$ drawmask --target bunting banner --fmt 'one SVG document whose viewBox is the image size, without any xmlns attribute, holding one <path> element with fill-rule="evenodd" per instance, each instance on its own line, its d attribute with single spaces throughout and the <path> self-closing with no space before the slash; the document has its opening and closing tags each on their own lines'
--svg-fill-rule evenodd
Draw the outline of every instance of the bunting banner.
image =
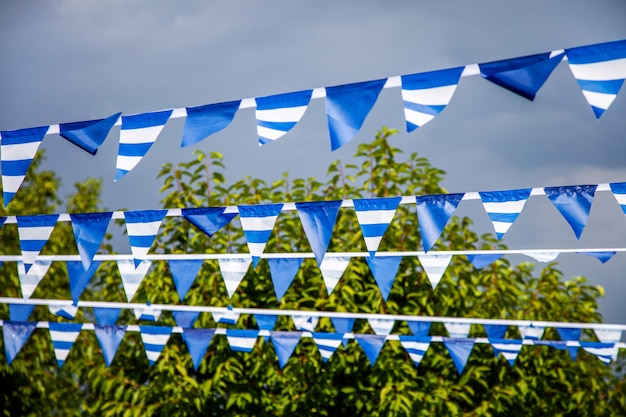
<svg viewBox="0 0 626 417">
<path fill-rule="evenodd" d="M 167 344 L 170 338 L 172 331 L 172 327 L 156 326 L 140 326 L 140 333 L 146 355 L 151 367 L 157 361 L 166 344 Z"/>
<path fill-rule="evenodd" d="M 436 288 L 449 265 L 453 255 L 426 254 L 422 254 L 418 256 L 419 261 L 431 284 L 433 290 Z"/>
<path fill-rule="evenodd" d="M 78 261 L 67 261 L 66 266 L 68 271 L 70 290 L 72 300 L 76 303 L 88 285 L 91 279 L 98 268 L 101 262 L 92 262 L 88 268 L 84 269 L 83 263 Z"/>
<path fill-rule="evenodd" d="M 344 339 L 342 334 L 334 333 L 336 334 L 330 333 L 313 332 L 312 335 L 314 341 L 322 358 L 323 362 L 327 362 L 331 358 L 333 354 L 342 343 Z"/>
<path fill-rule="evenodd" d="M 545 187 L 544 189 L 547 197 L 568 222 L 572 228 L 578 240 L 579 239 L 586 224 L 594 197 L 597 185 L 579 185 L 581 186 L 561 187 Z"/>
<path fill-rule="evenodd" d="M 479 192 L 480 197 L 484 208 L 490 219 L 494 227 L 498 239 L 501 239 L 509 229 L 521 213 L 526 202 L 531 193 L 531 189 L 514 190 L 491 192 Z"/>
<path fill-rule="evenodd" d="M 465 194 L 458 194 L 435 195 L 427 196 L 420 196 L 416 197 L 416 204 L 419 226 L 425 252 L 428 252 L 436 242 L 441 234 L 447 222 L 454 212 Z"/>
<path fill-rule="evenodd" d="M 319 267 L 327 290 L 329 296 L 334 290 L 339 281 L 343 275 L 350 261 L 350 257 L 346 256 L 340 257 L 325 257 Z"/>
<path fill-rule="evenodd" d="M 5 355 L 7 359 L 7 364 L 10 365 L 26 342 L 27 342 L 36 327 L 37 322 L 17 322 L 5 321 L 3 324 L 3 339 L 5 351 Z"/>
<path fill-rule="evenodd" d="M 431 337 L 413 336 L 400 336 L 400 342 L 408 354 L 412 362 L 418 367 L 427 351 L 430 345 L 431 341 Z"/>
<path fill-rule="evenodd" d="M 270 338 L 275 349 L 281 370 L 283 368 L 288 360 L 291 356 L 300 340 L 302 333 L 303 332 L 301 332 L 270 331 Z"/>
<path fill-rule="evenodd" d="M 150 268 L 152 262 L 148 261 L 143 261 L 136 267 L 134 260 L 118 260 L 117 263 L 118 268 L 123 285 L 124 290 L 128 301 L 130 302 L 133 298 L 145 276 Z"/>
<path fill-rule="evenodd" d="M 183 339 L 187 346 L 196 372 L 214 335 L 215 331 L 214 329 L 183 328 Z"/>
<path fill-rule="evenodd" d="M 17 268 L 22 295 L 25 299 L 30 298 L 49 269 L 51 265 L 51 261 L 35 261 L 31 266 L 30 271 L 26 272 L 24 263 L 21 261 L 17 261 Z"/>
<path fill-rule="evenodd" d="M 82 323 L 63 323 L 49 322 L 49 330 L 50 336 L 59 368 L 62 367 L 66 360 L 72 347 L 78 336 L 82 328 Z"/>
<path fill-rule="evenodd" d="M 392 286 L 398 271 L 402 257 L 398 256 L 392 257 L 383 257 L 365 258 L 368 264 L 374 278 L 377 283 L 384 301 L 387 301 Z"/>
<path fill-rule="evenodd" d="M 109 367 L 113 360 L 126 331 L 126 326 L 108 325 L 95 325 L 95 329 L 94 331 L 102 351 L 106 366 Z"/>
<path fill-rule="evenodd" d="M 226 213 L 226 207 L 209 207 L 205 208 L 185 208 L 181 210 L 182 216 L 190 223 L 211 238 L 215 233 L 230 223 L 233 218 L 237 216 L 237 213 Z"/>
</svg>

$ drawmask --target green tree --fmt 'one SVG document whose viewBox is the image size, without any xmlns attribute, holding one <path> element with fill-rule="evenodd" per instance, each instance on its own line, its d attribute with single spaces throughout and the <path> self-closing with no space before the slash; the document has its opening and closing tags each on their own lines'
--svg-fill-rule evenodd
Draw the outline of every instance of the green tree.
<svg viewBox="0 0 626 417">
<path fill-rule="evenodd" d="M 476 345 L 463 374 L 459 376 L 444 346 L 434 342 L 418 368 L 414 366 L 399 342 L 388 341 L 373 367 L 356 341 L 338 349 L 328 363 L 323 362 L 312 339 L 302 339 L 284 368 L 280 368 L 271 342 L 258 341 L 252 353 L 232 353 L 224 336 L 215 336 L 197 372 L 178 333 L 173 335 L 157 363 L 149 367 L 139 334 L 128 331 L 110 368 L 106 368 L 94 333 L 83 330 L 62 370 L 57 370 L 47 333 L 38 329 L 11 366 L 0 365 L 0 373 L 9 388 L 4 397 L 10 415 L 55 415 L 153 416 L 236 415 L 240 416 L 343 415 L 385 416 L 390 415 L 626 415 L 626 392 L 619 363 L 610 368 L 582 350 L 574 363 L 565 351 L 536 346 L 525 346 L 512 368 L 487 345 Z M 463 257 L 456 256 L 434 292 L 416 257 L 404 257 L 388 300 L 384 301 L 364 259 L 352 259 L 340 283 L 329 297 L 314 259 L 305 260 L 285 296 L 279 302 L 274 293 L 267 262 L 262 260 L 256 269 L 251 268 L 232 299 L 228 297 L 216 260 L 206 262 L 183 303 L 179 300 L 166 262 L 155 262 L 133 301 L 174 304 L 339 311 L 460 317 L 548 320 L 579 322 L 602 322 L 596 301 L 603 289 L 588 285 L 582 276 L 566 280 L 553 262 L 538 272 L 530 262 L 514 265 L 504 258 L 478 271 Z M 335 162 L 329 167 L 326 180 L 290 178 L 287 174 L 272 183 L 248 177 L 230 184 L 226 179 L 222 155 L 212 151 L 208 156 L 199 151 L 191 162 L 164 166 L 159 176 L 163 181 L 163 205 L 167 208 L 195 207 L 446 193 L 440 184 L 445 173 L 414 153 L 406 157 L 387 140 L 395 131 L 383 128 L 372 142 L 360 145 L 350 164 Z M 237 219 L 210 239 L 180 218 L 166 218 L 152 252 L 167 253 L 239 253 L 248 251 Z M 490 234 L 479 236 L 471 230 L 471 219 L 452 217 L 433 250 L 506 248 Z M 414 208 L 401 205 L 381 244 L 380 251 L 408 251 L 419 249 L 420 235 Z M 311 250 L 296 212 L 281 212 L 265 252 L 307 252 Z M 341 209 L 328 251 L 366 251 L 354 211 Z M 116 265 L 104 262 L 84 299 L 125 301 Z M 69 299 L 65 270 L 59 265 L 44 280 L 37 294 Z M 69 253 L 71 239 L 56 230 L 47 253 Z M 5 265 L 2 280 L 5 295 L 19 296 L 12 266 Z M 73 208 L 90 211 L 97 205 L 97 196 L 83 196 L 80 186 Z M 3 251 L 17 254 L 16 231 L 2 229 Z M 194 325 L 202 328 L 225 327 L 203 312 Z M 50 184 L 50 197 L 38 212 L 56 210 L 55 189 Z M 235 328 L 257 328 L 253 317 L 242 314 Z M 276 330 L 293 330 L 292 320 L 285 316 L 278 319 Z M 371 333 L 368 322 L 356 320 L 355 333 Z M 133 324 L 138 322 L 126 310 L 117 322 Z M 328 319 L 320 319 L 319 331 L 335 331 Z M 397 322 L 394 333 L 410 334 L 405 322 Z M 172 315 L 164 311 L 160 324 L 175 325 Z M 433 323 L 430 334 L 445 335 L 444 327 Z M 473 326 L 470 336 L 484 336 L 483 326 Z M 519 338 L 518 330 L 510 326 L 506 337 Z M 36 319 L 56 320 L 40 309 Z M 38 190 L 30 189 L 17 196 L 26 199 Z M 546 338 L 559 340 L 555 330 L 547 330 Z M 23 205 L 15 205 L 14 213 L 31 205 L 27 200 Z M 592 332 L 584 332 L 584 340 L 595 340 Z M 88 310 L 78 320 L 90 319 Z"/>
</svg>

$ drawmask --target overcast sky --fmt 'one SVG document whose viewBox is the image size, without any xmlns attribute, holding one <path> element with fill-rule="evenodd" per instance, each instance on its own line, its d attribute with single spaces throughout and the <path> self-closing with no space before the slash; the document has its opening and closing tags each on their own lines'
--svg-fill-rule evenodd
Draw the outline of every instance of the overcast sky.
<svg viewBox="0 0 626 417">
<path fill-rule="evenodd" d="M 0 131 L 105 117 L 118 112 L 132 114 L 268 95 L 447 68 L 626 38 L 626 1 L 484 1 L 239 1 L 235 1 L 69 1 L 1 2 L 0 7 L 0 50 L 2 54 L 0 85 Z M 566 65 L 562 61 L 532 103 L 478 77 L 463 77 L 449 107 L 429 124 L 408 135 L 401 132 L 392 142 L 409 154 L 415 150 L 448 173 L 443 184 L 451 193 L 626 181 L 626 99 L 624 90 L 598 122 Z M 158 209 L 160 181 L 154 181 L 163 163 L 191 160 L 194 149 L 223 152 L 231 181 L 247 175 L 272 180 L 289 170 L 291 177 L 323 177 L 330 161 L 350 159 L 359 143 L 369 142 L 382 124 L 405 131 L 399 88 L 384 90 L 359 134 L 344 148 L 331 153 L 323 100 L 313 100 L 301 122 L 289 134 L 273 144 L 258 148 L 253 108 L 239 111 L 229 127 L 190 148 L 180 149 L 183 119 L 171 120 L 142 162 L 119 182 L 113 183 L 119 128 L 115 127 L 95 158 L 57 136 L 47 136 L 42 146 L 48 155 L 44 168 L 55 170 L 62 178 L 66 194 L 73 183 L 89 176 L 105 178 L 104 205 L 109 209 Z M 511 248 L 626 247 L 626 219 L 609 193 L 598 192 L 582 240 L 577 241 L 568 225 L 546 199 L 531 198 L 519 219 L 503 240 Z M 584 255 L 562 255 L 559 259 L 566 276 L 585 275 L 608 290 L 600 306 L 608 323 L 626 323 L 626 305 L 621 301 L 626 292 L 626 252 L 604 264 Z M 493 230 L 478 202 L 464 202 L 456 214 L 473 217 L 478 234 Z"/>
</svg>

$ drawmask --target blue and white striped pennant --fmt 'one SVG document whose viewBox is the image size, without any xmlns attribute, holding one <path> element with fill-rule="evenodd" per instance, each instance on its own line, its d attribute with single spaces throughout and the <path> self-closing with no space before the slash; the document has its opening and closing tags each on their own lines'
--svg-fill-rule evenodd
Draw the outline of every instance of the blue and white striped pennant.
<svg viewBox="0 0 626 417">
<path fill-rule="evenodd" d="M 282 209 L 283 203 L 278 204 L 258 205 L 243 205 L 238 207 L 239 211 L 241 224 L 253 262 L 255 269 L 272 232 L 276 220 Z"/>
<path fill-rule="evenodd" d="M 73 305 L 59 305 L 61 304 L 55 305 L 54 304 L 48 306 L 51 314 L 68 319 L 73 321 L 78 311 L 78 307 Z"/>
<path fill-rule="evenodd" d="M 135 267 L 137 267 L 145 257 L 149 251 L 157 235 L 163 219 L 167 213 L 167 210 L 147 210 L 143 211 L 125 211 L 124 215 L 127 231 L 132 253 L 134 258 Z"/>
<path fill-rule="evenodd" d="M 231 298 L 239 286 L 247 272 L 252 261 L 251 256 L 241 256 L 243 257 L 222 258 L 218 259 L 220 271 L 226 287 L 230 299 Z"/>
<path fill-rule="evenodd" d="M 172 328 L 165 326 L 140 326 L 140 333 L 144 346 L 145 352 L 151 366 L 157 361 L 162 351 L 169 340 L 172 332 Z"/>
<path fill-rule="evenodd" d="M 319 317 L 314 316 L 300 315 L 292 315 L 292 318 L 295 328 L 302 331 L 314 332 L 317 325 L 319 321 Z"/>
<path fill-rule="evenodd" d="M 32 265 L 28 273 L 26 273 L 24 264 L 21 260 L 17 262 L 17 269 L 23 298 L 30 298 L 44 276 L 45 276 L 51 265 L 51 261 L 42 261 L 36 260 Z"/>
<path fill-rule="evenodd" d="M 449 265 L 453 255 L 444 255 L 424 254 L 418 256 L 419 261 L 431 284 L 433 290 L 436 288 L 446 270 Z"/>
<path fill-rule="evenodd" d="M 530 189 L 518 189 L 514 190 L 487 192 L 479 192 L 480 197 L 484 208 L 489 217 L 492 222 L 498 239 L 501 239 L 521 213 L 526 202 L 532 190 Z"/>
<path fill-rule="evenodd" d="M 253 349 L 257 341 L 259 330 L 239 329 L 226 329 L 226 336 L 229 344 L 232 351 L 237 352 L 251 352 Z"/>
<path fill-rule="evenodd" d="M 58 365 L 59 368 L 62 367 L 70 351 L 82 328 L 82 323 L 65 323 L 49 322 L 49 331 Z"/>
<path fill-rule="evenodd" d="M 154 143 L 172 114 L 172 110 L 156 112 L 126 116 L 122 116 L 122 123 L 120 133 L 119 144 L 116 167 L 115 181 L 119 180 L 136 166 L 146 154 Z"/>
<path fill-rule="evenodd" d="M 500 354 L 504 355 L 503 356 L 512 367 L 523 345 L 522 340 L 502 339 L 491 339 L 490 337 L 489 341 L 494 351 L 496 358 Z"/>
<path fill-rule="evenodd" d="M 431 337 L 423 337 L 411 336 L 399 335 L 400 342 L 409 355 L 410 358 L 417 368 L 427 351 L 430 345 Z"/>
<path fill-rule="evenodd" d="M 393 329 L 395 324 L 395 320 L 386 319 L 368 318 L 368 322 L 370 326 L 376 335 L 389 335 Z"/>
<path fill-rule="evenodd" d="M 224 324 L 235 325 L 240 317 L 240 313 L 236 313 L 229 309 L 224 312 L 213 312 L 212 315 L 215 322 Z"/>
<path fill-rule="evenodd" d="M 589 342 L 580 342 L 581 347 L 586 351 L 594 355 L 604 363 L 608 365 L 612 359 L 616 361 L 619 349 L 615 343 Z"/>
<path fill-rule="evenodd" d="M 397 208 L 401 200 L 401 197 L 393 197 L 391 198 L 353 199 L 355 210 L 370 257 L 373 258 L 387 229 L 395 214 Z"/>
<path fill-rule="evenodd" d="M 57 213 L 53 215 L 23 216 L 17 216 L 18 231 L 23 258 L 25 271 L 27 274 L 43 247 L 47 242 L 55 226 L 59 216 Z"/>
<path fill-rule="evenodd" d="M 406 122 L 407 133 L 411 132 L 419 127 L 424 125 L 444 110 L 449 103 L 456 89 L 464 67 L 459 67 L 437 71 L 401 76 L 402 88 L 401 92 L 404 105 L 404 111 Z"/>
<path fill-rule="evenodd" d="M 324 258 L 319 266 L 329 296 L 331 294 L 341 278 L 347 267 L 350 261 L 350 257 L 325 257 Z"/>
<path fill-rule="evenodd" d="M 471 325 L 467 323 L 449 322 L 444 322 L 444 325 L 449 334 L 450 337 L 455 338 L 467 338 L 470 330 L 471 329 Z"/>
<path fill-rule="evenodd" d="M 134 308 L 133 311 L 135 316 L 137 320 L 143 320 L 157 322 L 162 312 L 160 309 L 153 308 L 149 304 L 144 307 L 140 308 Z"/>
<path fill-rule="evenodd" d="M 521 335 L 523 339 L 534 340 L 539 340 L 542 338 L 545 328 L 543 327 L 539 327 L 531 325 L 529 326 L 524 326 L 520 325 L 518 328 Z"/>
<path fill-rule="evenodd" d="M 617 202 L 625 215 L 626 215 L 626 182 L 619 183 L 610 183 L 609 185 L 612 192 Z"/>
<path fill-rule="evenodd" d="M 297 92 L 256 98 L 256 108 L 257 130 L 259 146 L 275 141 L 287 133 L 300 121 L 307 109 L 312 95 L 312 90 L 306 90 Z"/>
<path fill-rule="evenodd" d="M 327 362 L 342 342 L 343 338 L 343 334 L 337 333 L 330 333 L 312 332 L 313 339 L 317 346 L 321 356 L 323 360 L 323 362 Z"/>
<path fill-rule="evenodd" d="M 0 153 L 4 207 L 7 207 L 10 202 L 19 189 L 34 158 L 40 145 L 49 129 L 49 125 L 40 127 L 0 132 L 1 138 Z"/>
<path fill-rule="evenodd" d="M 117 264 L 127 299 L 130 302 L 134 296 L 151 265 L 151 261 L 143 261 L 136 268 L 133 260 L 118 260 Z"/>
</svg>

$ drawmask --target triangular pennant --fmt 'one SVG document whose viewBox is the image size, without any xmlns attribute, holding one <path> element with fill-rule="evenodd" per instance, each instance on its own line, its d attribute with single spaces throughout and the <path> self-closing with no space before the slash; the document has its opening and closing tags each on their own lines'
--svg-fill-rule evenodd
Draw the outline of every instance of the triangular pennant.
<svg viewBox="0 0 626 417">
<path fill-rule="evenodd" d="M 409 328 L 414 336 L 423 337 L 427 337 L 429 334 L 431 323 L 422 321 L 408 321 L 407 324 Z"/>
<path fill-rule="evenodd" d="M 168 342 L 172 332 L 172 328 L 164 326 L 140 326 L 140 332 L 147 358 L 151 366 L 157 361 L 165 346 Z"/>
<path fill-rule="evenodd" d="M 92 155 L 95 155 L 102 144 L 108 135 L 111 129 L 119 119 L 122 113 L 118 113 L 103 119 L 71 123 L 63 123 L 59 125 L 60 135 L 61 136 Z"/>
<path fill-rule="evenodd" d="M 302 262 L 302 258 L 272 258 L 267 260 L 270 268 L 270 273 L 277 299 L 280 301 L 292 282 L 300 267 Z"/>
<path fill-rule="evenodd" d="M 458 67 L 449 69 L 409 75 L 403 75 L 401 78 L 402 87 L 401 91 L 404 107 L 404 111 L 406 123 L 407 133 L 411 132 L 427 123 L 444 110 L 451 100 L 462 74 L 464 67 Z"/>
<path fill-rule="evenodd" d="M 270 337 L 279 361 L 280 368 L 282 369 L 292 354 L 300 340 L 302 332 L 273 331 L 270 332 Z"/>
<path fill-rule="evenodd" d="M 552 341 L 536 340 L 532 342 L 536 345 L 541 346 L 541 345 L 551 347 L 562 351 L 567 349 L 567 342 L 561 341 Z"/>
<path fill-rule="evenodd" d="M 564 54 L 562 53 L 554 55 L 550 53 L 544 53 L 533 55 L 480 64 L 479 67 L 482 77 L 527 99 L 533 101 L 538 91 L 544 84 L 558 64 L 562 61 Z"/>
<path fill-rule="evenodd" d="M 612 359 L 616 361 L 619 349 L 618 346 L 614 343 L 583 342 L 580 342 L 582 348 L 586 351 L 594 355 L 604 363 L 608 365 Z"/>
<path fill-rule="evenodd" d="M 448 255 L 420 254 L 418 257 L 419 261 L 429 280 L 434 291 L 440 281 L 449 265 L 453 255 Z"/>
<path fill-rule="evenodd" d="M 27 274 L 42 249 L 47 242 L 55 226 L 59 216 L 57 213 L 53 215 L 21 216 L 17 216 L 17 222 L 21 248 L 25 270 Z"/>
<path fill-rule="evenodd" d="M 323 259 L 331 239 L 333 230 L 342 201 L 322 201 L 318 202 L 301 202 L 295 204 L 299 216 L 306 235 L 314 253 L 316 259 L 319 267 Z"/>
<path fill-rule="evenodd" d="M 603 264 L 610 260 L 613 256 L 615 256 L 617 252 L 613 251 L 601 251 L 597 252 L 575 252 L 578 254 L 582 254 L 593 257 L 599 260 Z"/>
<path fill-rule="evenodd" d="M 138 266 L 148 253 L 159 231 L 163 219 L 167 213 L 167 210 L 147 210 L 143 211 L 128 211 L 124 212 L 124 216 L 131 249 L 136 267 Z"/>
<path fill-rule="evenodd" d="M 169 260 L 168 263 L 171 274 L 181 301 L 183 301 L 187 293 L 193 284 L 204 262 L 203 260 Z"/>
<path fill-rule="evenodd" d="M 158 137 L 172 114 L 171 110 L 127 116 L 122 116 L 118 152 L 116 166 L 115 181 L 119 180 L 129 172 L 139 163 L 149 150 Z"/>
<path fill-rule="evenodd" d="M 113 360 L 126 331 L 126 326 L 106 325 L 100 325 L 96 324 L 94 327 L 95 333 L 102 351 L 106 366 L 109 367 Z"/>
<path fill-rule="evenodd" d="M 354 318 L 331 317 L 331 321 L 337 333 L 343 336 L 347 333 L 351 333 L 352 332 L 355 320 Z M 343 339 L 342 342 L 345 348 L 350 340 L 347 339 Z"/>
<path fill-rule="evenodd" d="M 444 325 L 449 334 L 450 337 L 455 338 L 467 338 L 472 325 L 468 323 L 448 322 L 444 322 Z"/>
<path fill-rule="evenodd" d="M 183 131 L 181 147 L 185 147 L 193 145 L 203 140 L 209 136 L 222 130 L 228 126 L 232 121 L 240 105 L 241 100 L 205 105 L 194 107 L 186 107 L 187 116 Z"/>
<path fill-rule="evenodd" d="M 295 327 L 298 330 L 305 331 L 314 332 L 317 325 L 319 321 L 319 317 L 315 316 L 299 315 L 292 315 L 292 319 Z"/>
<path fill-rule="evenodd" d="M 105 236 L 109 223 L 112 217 L 112 212 L 104 212 L 100 213 L 70 214 L 70 217 L 76 243 L 84 269 L 88 269 Z"/>
<path fill-rule="evenodd" d="M 172 314 L 174 318 L 177 325 L 184 328 L 192 328 L 200 313 L 201 312 L 195 311 L 173 311 Z"/>
<path fill-rule="evenodd" d="M 28 340 L 36 327 L 37 323 L 35 322 L 24 322 L 4 321 L 2 326 L 3 328 L 3 338 L 5 353 L 7 360 L 7 365 L 10 365 L 21 349 Z"/>
<path fill-rule="evenodd" d="M 579 239 L 586 224 L 594 197 L 595 191 L 598 185 L 580 185 L 576 186 L 550 187 L 545 187 L 544 190 L 548 198 L 571 226 L 578 240 Z"/>
<path fill-rule="evenodd" d="M 9 320 L 17 322 L 26 322 L 30 316 L 35 307 L 35 304 L 9 304 Z"/>
<path fill-rule="evenodd" d="M 219 266 L 229 297 L 232 297 L 246 274 L 252 261 L 249 256 L 242 257 L 222 258 L 218 259 Z"/>
<path fill-rule="evenodd" d="M 582 330 L 579 328 L 556 328 L 557 331 L 560 337 L 563 341 L 580 341 Z M 567 350 L 574 361 L 576 361 L 577 357 L 578 350 L 578 346 L 567 346 Z"/>
<path fill-rule="evenodd" d="M 544 262 L 542 263 L 550 262 L 556 259 L 560 254 L 560 252 L 556 251 L 542 251 L 540 252 L 534 251 L 532 252 L 522 252 L 522 254 L 531 257 L 537 261 L 538 262 Z"/>
<path fill-rule="evenodd" d="M 497 254 L 468 254 L 466 255 L 469 261 L 471 262 L 475 269 L 481 269 L 485 267 L 490 265 L 499 259 L 503 257 L 504 254 L 501 253 Z"/>
<path fill-rule="evenodd" d="M 393 329 L 395 322 L 394 320 L 386 319 L 368 318 L 368 322 L 375 334 L 380 335 L 389 335 Z"/>
<path fill-rule="evenodd" d="M 387 301 L 392 286 L 398 271 L 400 263 L 402 260 L 402 256 L 388 256 L 384 257 L 365 258 L 374 278 L 377 283 L 384 300 Z"/>
<path fill-rule="evenodd" d="M 325 257 L 319 266 L 328 294 L 331 294 L 341 278 L 347 267 L 350 261 L 350 257 L 338 257 L 335 256 L 331 257 Z"/>
<path fill-rule="evenodd" d="M 374 365 L 383 347 L 386 339 L 385 335 L 358 334 L 357 334 L 355 334 L 355 338 L 368 358 L 372 367 Z"/>
<path fill-rule="evenodd" d="M 141 283 L 151 266 L 151 261 L 142 261 L 136 268 L 133 260 L 118 260 L 117 263 L 118 268 L 122 281 L 124 290 L 128 301 L 131 301 L 138 289 Z"/>
<path fill-rule="evenodd" d="M 10 202 L 19 189 L 34 158 L 40 145 L 49 129 L 49 125 L 40 127 L 1 132 L 0 156 L 2 175 L 2 184 L 4 207 L 7 207 Z"/>
<path fill-rule="evenodd" d="M 596 328 L 594 331 L 599 341 L 603 343 L 616 343 L 620 341 L 622 336 L 622 329 L 604 328 Z M 613 356 L 612 355 L 613 360 L 617 360 L 618 350 L 616 349 Z"/>
<path fill-rule="evenodd" d="M 51 266 L 51 261 L 41 261 L 37 260 L 32 264 L 28 273 L 25 272 L 25 264 L 21 261 L 17 261 L 17 269 L 23 298 L 29 298 L 33 293 Z"/>
<path fill-rule="evenodd" d="M 49 322 L 49 331 L 58 365 L 59 368 L 62 367 L 70 351 L 82 328 L 82 323 L 65 323 Z"/>
<path fill-rule="evenodd" d="M 276 220 L 282 209 L 283 203 L 278 204 L 258 205 L 242 206 L 238 206 L 241 224 L 253 262 L 255 269 L 272 232 Z"/>
<path fill-rule="evenodd" d="M 277 315 L 259 314 L 254 314 L 254 317 L 257 323 L 258 328 L 261 330 L 273 330 L 276 324 L 278 317 Z"/>
<path fill-rule="evenodd" d="M 566 49 L 566 53 L 571 72 L 581 88 L 583 94 L 593 110 L 597 119 L 612 105 L 626 78 L 626 40 L 611 42 Z"/>
<path fill-rule="evenodd" d="M 425 252 L 430 250 L 436 242 L 441 234 L 447 222 L 454 212 L 464 195 L 462 192 L 457 194 L 450 194 L 419 196 L 416 197 L 416 204 L 419 226 Z"/>
<path fill-rule="evenodd" d="M 255 346 L 258 336 L 259 330 L 239 329 L 226 329 L 226 336 L 229 344 L 232 351 L 237 352 L 251 352 Z"/>
<path fill-rule="evenodd" d="M 257 130 L 259 146 L 275 141 L 284 135 L 298 123 L 306 111 L 312 94 L 312 90 L 306 90 L 290 93 L 256 98 L 256 108 Z"/>
<path fill-rule="evenodd" d="M 86 271 L 81 261 L 66 261 L 66 266 L 68 271 L 71 296 L 75 304 L 77 303 L 79 298 L 84 291 L 93 276 L 100 265 L 100 261 L 94 262 L 93 261 Z"/>
<path fill-rule="evenodd" d="M 216 329 L 205 329 L 183 328 L 183 333 L 182 337 L 186 344 L 196 371 L 197 371 L 199 366 L 214 335 Z"/>
<path fill-rule="evenodd" d="M 526 326 L 521 325 L 517 327 L 523 339 L 526 339 L 538 341 L 542 338 L 545 328 L 543 327 L 537 327 L 532 325 Z"/>
<path fill-rule="evenodd" d="M 233 218 L 237 216 L 237 212 L 225 213 L 226 207 L 210 207 L 206 208 L 182 208 L 182 214 L 185 219 L 205 234 L 210 237 L 229 223 Z"/>
<path fill-rule="evenodd" d="M 523 345 L 522 340 L 515 340 L 499 338 L 491 338 L 490 336 L 489 340 L 496 357 L 500 354 L 502 354 L 509 364 L 513 366 L 518 355 Z"/>
<path fill-rule="evenodd" d="M 506 333 L 508 329 L 508 325 L 503 325 L 483 324 L 483 327 L 489 339 L 504 339 Z"/>
<path fill-rule="evenodd" d="M 312 335 L 313 339 L 317 346 L 321 356 L 323 360 L 323 362 L 327 362 L 342 342 L 343 338 L 343 333 L 327 333 L 313 332 Z"/>
<path fill-rule="evenodd" d="M 135 316 L 137 320 L 143 320 L 157 322 L 162 312 L 160 309 L 153 308 L 149 304 L 142 308 L 134 308 L 133 311 Z"/>
<path fill-rule="evenodd" d="M 480 197 L 484 208 L 490 219 L 494 227 L 498 239 L 501 239 L 509 229 L 521 213 L 532 189 L 523 189 L 489 192 L 479 192 Z"/>
<path fill-rule="evenodd" d="M 472 351 L 475 343 L 474 339 L 446 338 L 443 339 L 444 344 L 448 351 L 454 363 L 459 375 L 462 373 Z"/>
<path fill-rule="evenodd" d="M 391 198 L 353 199 L 354 207 L 366 245 L 371 257 L 375 254 L 386 231 L 395 214 L 397 208 L 402 198 L 400 197 L 394 197 Z"/>
<path fill-rule="evenodd" d="M 121 308 L 100 308 L 94 307 L 93 311 L 95 318 L 95 320 L 98 325 L 107 326 L 115 325 L 115 324 L 121 313 Z"/>
<path fill-rule="evenodd" d="M 346 144 L 357 134 L 370 111 L 376 102 L 379 94 L 386 82 L 386 79 L 377 80 L 325 88 L 326 94 L 326 111 L 331 143 L 331 150 L 336 150 Z"/>
<path fill-rule="evenodd" d="M 224 324 L 235 325 L 239 319 L 240 313 L 234 313 L 230 308 L 223 312 L 213 312 L 212 315 L 215 322 Z"/>
<path fill-rule="evenodd" d="M 610 183 L 609 185 L 612 192 L 623 213 L 626 215 L 626 181 L 621 183 Z"/>
<path fill-rule="evenodd" d="M 78 311 L 78 306 L 68 305 L 56 304 L 52 304 L 48 306 L 48 307 L 51 314 L 68 319 L 73 321 Z"/>
<path fill-rule="evenodd" d="M 399 335 L 400 342 L 403 347 L 409 355 L 410 358 L 417 368 L 427 351 L 430 345 L 431 339 L 430 337 L 425 337 L 411 336 Z"/>
</svg>

